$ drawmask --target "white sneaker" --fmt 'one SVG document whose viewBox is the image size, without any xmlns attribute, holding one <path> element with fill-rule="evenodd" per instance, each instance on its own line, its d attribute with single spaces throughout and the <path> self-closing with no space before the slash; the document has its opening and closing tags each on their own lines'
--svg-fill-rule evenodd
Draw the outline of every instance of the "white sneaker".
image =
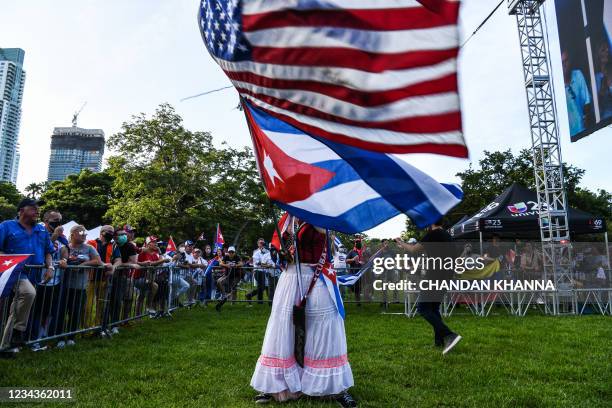
<svg viewBox="0 0 612 408">
<path fill-rule="evenodd" d="M 457 334 L 451 334 L 444 339 L 444 348 L 442 354 L 444 355 L 448 353 L 451 349 L 453 349 L 462 338 L 463 337 Z"/>
<path fill-rule="evenodd" d="M 41 346 L 41 344 L 37 342 L 31 345 L 31 349 L 33 352 L 37 352 L 46 350 L 47 348 L 47 346 Z"/>
<path fill-rule="evenodd" d="M 118 327 L 113 327 L 111 331 L 112 334 L 114 335 L 119 334 L 119 330 Z"/>
<path fill-rule="evenodd" d="M 56 348 L 61 349 L 65 348 L 66 344 L 66 342 L 62 340 L 57 343 Z"/>
<path fill-rule="evenodd" d="M 66 344 L 68 346 L 74 346 L 76 344 L 74 340 L 71 339 L 67 341 Z"/>
</svg>

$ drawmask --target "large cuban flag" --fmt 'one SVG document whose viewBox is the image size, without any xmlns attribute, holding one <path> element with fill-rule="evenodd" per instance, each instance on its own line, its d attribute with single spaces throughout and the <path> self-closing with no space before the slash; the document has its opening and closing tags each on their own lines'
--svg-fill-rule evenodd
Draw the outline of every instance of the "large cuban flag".
<svg viewBox="0 0 612 408">
<path fill-rule="evenodd" d="M 243 105 L 252 136 L 257 162 L 262 180 L 269 197 L 279 206 L 293 215 L 314 225 L 346 233 L 354 233 L 367 230 L 401 213 L 407 214 L 418 227 L 425 227 L 437 220 L 461 201 L 463 193 L 457 185 L 441 184 L 409 164 L 395 154 L 378 153 L 339 143 L 307 134 L 255 107 L 249 102 L 243 101 Z"/>
</svg>

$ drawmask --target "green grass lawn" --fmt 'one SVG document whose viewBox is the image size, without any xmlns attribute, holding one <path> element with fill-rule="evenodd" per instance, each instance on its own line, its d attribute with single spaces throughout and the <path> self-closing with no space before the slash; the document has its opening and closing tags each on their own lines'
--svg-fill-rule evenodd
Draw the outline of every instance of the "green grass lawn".
<svg viewBox="0 0 612 408">
<path fill-rule="evenodd" d="M 346 325 L 350 360 L 356 384 L 352 392 L 362 407 L 509 407 L 612 406 L 612 318 L 599 316 L 563 317 L 530 316 L 525 318 L 502 316 L 478 318 L 467 315 L 448 318 L 449 326 L 464 336 L 464 340 L 446 357 L 433 348 L 430 327 L 421 318 L 409 319 L 399 315 L 381 315 L 379 306 L 371 305 L 360 308 L 347 306 Z M 37 353 L 25 352 L 16 360 L 0 360 L 0 386 L 45 387 L 69 387 L 75 390 L 78 403 L 68 406 L 201 407 L 254 407 L 252 400 L 255 393 L 248 384 L 259 353 L 269 310 L 267 305 L 248 308 L 243 304 L 234 306 L 227 304 L 219 315 L 212 307 L 178 311 L 173 320 L 144 320 L 125 330 L 111 340 L 81 339 L 74 348 Z M 293 407 L 331 407 L 335 404 L 312 399 L 304 399 L 284 406 Z M 14 405 L 24 407 L 26 403 Z"/>
</svg>

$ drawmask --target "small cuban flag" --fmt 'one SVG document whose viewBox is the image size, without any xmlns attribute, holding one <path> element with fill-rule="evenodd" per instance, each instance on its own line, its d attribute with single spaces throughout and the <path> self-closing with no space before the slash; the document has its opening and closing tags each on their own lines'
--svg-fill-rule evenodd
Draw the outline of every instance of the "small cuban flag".
<svg viewBox="0 0 612 408">
<path fill-rule="evenodd" d="M 204 277 L 206 277 L 211 272 L 213 268 L 219 265 L 219 262 L 220 260 L 218 256 L 215 256 L 214 258 L 210 260 L 206 269 L 204 273 Z"/>
<path fill-rule="evenodd" d="M 16 255 L 14 254 L 8 255 L 0 255 L 0 298 L 8 297 L 10 294 L 15 283 L 19 278 L 20 274 L 24 267 L 24 261 L 28 259 L 30 255 L 29 254 L 21 255 Z"/>
<path fill-rule="evenodd" d="M 337 280 L 336 272 L 333 267 L 329 262 L 325 262 L 322 268 L 321 275 L 320 273 L 319 278 L 324 282 L 327 289 L 331 297 L 334 302 L 338 312 L 344 320 L 345 316 L 345 310 L 343 304 L 342 298 L 338 287 Z"/>
<path fill-rule="evenodd" d="M 223 245 L 225 244 L 224 238 L 221 231 L 220 225 L 218 222 L 217 226 L 215 242 L 215 250 L 219 249 L 223 249 Z"/>
</svg>

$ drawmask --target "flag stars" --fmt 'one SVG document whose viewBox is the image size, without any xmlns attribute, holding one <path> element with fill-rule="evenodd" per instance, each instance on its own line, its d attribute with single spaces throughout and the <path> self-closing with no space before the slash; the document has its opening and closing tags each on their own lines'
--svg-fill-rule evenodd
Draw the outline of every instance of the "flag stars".
<svg viewBox="0 0 612 408">
<path fill-rule="evenodd" d="M 242 28 L 240 23 L 241 13 L 238 0 L 204 0 L 201 4 L 201 15 L 200 28 L 207 46 L 212 53 L 217 56 L 226 59 L 242 59 L 247 56 L 242 53 L 248 53 L 250 48 L 242 36 L 241 31 Z"/>
</svg>

